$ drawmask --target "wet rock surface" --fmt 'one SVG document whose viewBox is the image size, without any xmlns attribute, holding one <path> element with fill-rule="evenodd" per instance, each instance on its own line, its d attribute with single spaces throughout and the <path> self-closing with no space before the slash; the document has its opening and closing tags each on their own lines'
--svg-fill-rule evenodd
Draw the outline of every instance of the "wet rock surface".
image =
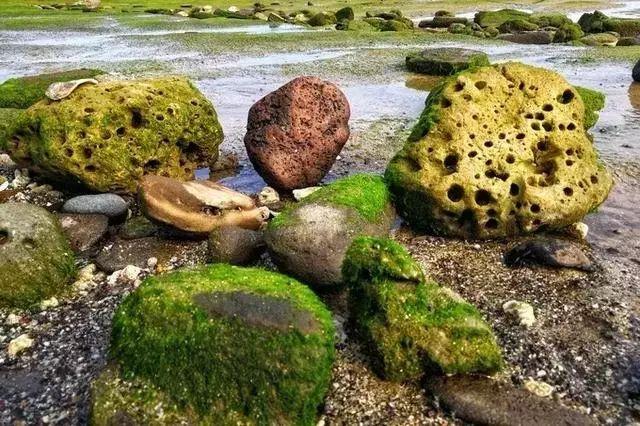
<svg viewBox="0 0 640 426">
<path fill-rule="evenodd" d="M 116 217 L 124 215 L 127 211 L 128 207 L 128 203 L 121 197 L 115 194 L 110 194 L 83 195 L 74 197 L 68 200 L 63 204 L 62 209 L 65 213 L 86 214 L 97 214 L 109 217 Z"/>
<path fill-rule="evenodd" d="M 210 261 L 214 263 L 226 263 L 234 265 L 245 265 L 254 261 L 265 251 L 266 247 L 262 233 L 258 231 L 249 230 L 234 226 L 225 226 L 216 229 L 209 235 L 208 244 Z"/>
<path fill-rule="evenodd" d="M 504 261 L 508 266 L 520 266 L 528 264 L 536 264 L 559 268 L 563 267 L 579 269 L 590 272 L 594 271 L 594 265 L 586 255 L 578 244 L 566 240 L 547 238 L 537 238 L 522 242 L 509 249 L 505 254 Z"/>
<path fill-rule="evenodd" d="M 247 133 L 244 139 L 249 158 L 258 172 L 268 184 L 277 189 L 289 190 L 317 185 L 330 169 L 349 136 L 348 122 L 350 115 L 350 108 L 347 99 L 336 85 L 313 77 L 301 77 L 292 81 L 258 101 L 249 111 Z"/>
<path fill-rule="evenodd" d="M 489 65 L 489 60 L 487 55 L 480 51 L 461 48 L 430 48 L 418 53 L 409 54 L 406 59 L 406 66 L 409 71 L 430 75 L 447 76 L 451 75 L 463 70 L 473 67 Z"/>
<path fill-rule="evenodd" d="M 76 252 L 85 252 L 95 247 L 100 242 L 107 232 L 108 228 L 108 217 L 104 215 L 94 214 L 60 214 L 58 218 L 70 244 L 72 249 Z"/>
</svg>

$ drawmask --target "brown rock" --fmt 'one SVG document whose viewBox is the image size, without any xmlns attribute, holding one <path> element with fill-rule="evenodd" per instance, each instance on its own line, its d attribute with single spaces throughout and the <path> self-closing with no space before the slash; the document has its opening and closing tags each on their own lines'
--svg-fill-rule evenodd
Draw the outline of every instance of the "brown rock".
<svg viewBox="0 0 640 426">
<path fill-rule="evenodd" d="M 281 190 L 289 190 L 317 185 L 330 169 L 339 153 L 349 137 L 348 121 L 350 116 L 350 107 L 344 94 L 333 84 L 314 77 L 299 77 L 266 96 L 253 105 L 249 112 L 245 145 L 250 159 L 257 171 L 269 185 Z"/>
<path fill-rule="evenodd" d="M 261 232 L 241 228 L 234 226 L 224 226 L 218 228 L 211 233 L 209 237 L 209 253 L 211 262 L 216 263 L 226 263 L 234 265 L 245 265 L 257 259 L 264 250 L 266 246 Z"/>
<path fill-rule="evenodd" d="M 519 425 L 523 426 L 534 425 L 596 425 L 595 421 L 582 413 L 567 408 L 553 401 L 539 397 L 523 389 L 482 376 L 453 376 L 434 379 L 427 384 L 428 389 L 436 395 L 442 404 L 462 419 L 468 422 L 476 424 L 498 425 Z"/>
<path fill-rule="evenodd" d="M 59 220 L 66 236 L 70 243 L 71 247 L 74 251 L 79 253 L 88 251 L 92 248 L 103 238 L 107 231 L 108 227 L 108 217 L 100 214 L 59 214 Z"/>
<path fill-rule="evenodd" d="M 247 229 L 259 229 L 263 224 L 268 216 L 268 208 L 258 208 L 250 197 L 209 181 L 199 181 L 181 182 L 174 179 L 158 176 L 149 175 L 142 178 L 138 187 L 138 195 L 143 213 L 152 220 L 171 226 L 183 231 L 200 234 L 207 234 L 218 227 L 228 225 L 241 227 Z"/>
</svg>

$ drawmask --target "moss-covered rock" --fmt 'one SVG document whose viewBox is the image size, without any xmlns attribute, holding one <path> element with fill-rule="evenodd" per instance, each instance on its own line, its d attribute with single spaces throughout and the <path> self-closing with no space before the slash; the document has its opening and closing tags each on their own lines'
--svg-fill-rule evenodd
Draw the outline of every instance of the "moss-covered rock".
<svg viewBox="0 0 640 426">
<path fill-rule="evenodd" d="M 308 21 L 307 24 L 313 27 L 324 26 L 336 23 L 336 15 L 332 13 L 324 12 L 319 12 L 311 17 Z"/>
<path fill-rule="evenodd" d="M 540 27 L 536 24 L 524 19 L 515 19 L 513 20 L 509 20 L 502 23 L 498 28 L 501 33 L 505 33 L 525 31 L 535 31 Z"/>
<path fill-rule="evenodd" d="M 483 52 L 469 49 L 459 48 L 431 48 L 415 53 L 409 54 L 406 58 L 406 66 L 409 71 L 432 75 L 448 76 L 469 68 L 489 65 L 489 60 L 487 55 Z"/>
<path fill-rule="evenodd" d="M 96 425 L 120 424 L 127 421 L 136 424 L 175 424 L 185 421 L 190 424 L 315 424 L 317 409 L 328 387 L 334 355 L 334 330 L 330 313 L 311 290 L 289 277 L 262 270 L 219 264 L 149 278 L 123 302 L 114 316 L 111 355 L 115 365 L 94 383 L 91 422 Z M 158 420 L 156 407 L 161 403 L 168 417 Z"/>
<path fill-rule="evenodd" d="M 340 30 L 359 31 L 367 31 L 369 32 L 378 30 L 377 29 L 363 20 L 359 20 L 345 21 L 346 20 L 341 21 L 336 25 L 336 29 Z"/>
<path fill-rule="evenodd" d="M 498 28 L 504 23 L 508 21 L 521 20 L 528 20 L 531 15 L 529 13 L 511 9 L 502 9 L 495 11 L 481 11 L 476 13 L 474 17 L 474 22 L 478 24 L 482 27 L 488 27 L 490 26 Z"/>
<path fill-rule="evenodd" d="M 103 71 L 94 69 L 79 69 L 75 70 L 8 79 L 0 85 L 0 108 L 7 108 L 26 109 L 41 99 L 45 98 L 45 92 L 49 85 L 56 82 L 61 82 L 87 78 L 91 78 L 104 73 Z"/>
<path fill-rule="evenodd" d="M 560 13 L 533 13 L 527 20 L 537 25 L 542 28 L 547 27 L 551 27 L 558 28 L 566 24 L 573 24 L 573 21 L 565 15 Z"/>
<path fill-rule="evenodd" d="M 612 18 L 599 11 L 596 11 L 592 13 L 586 13 L 582 15 L 578 22 L 585 33 L 601 33 L 611 31 L 618 33 L 621 37 L 632 37 L 640 35 L 640 19 L 628 18 Z"/>
<path fill-rule="evenodd" d="M 342 284 L 341 270 L 344 254 L 354 238 L 363 235 L 388 235 L 394 216 L 390 195 L 381 176 L 365 175 L 354 175 L 334 182 L 311 194 L 298 203 L 287 208 L 270 222 L 265 233 L 265 240 L 272 258 L 279 267 L 299 278 L 304 282 L 318 288 L 334 287 Z"/>
<path fill-rule="evenodd" d="M 396 19 L 390 20 L 386 20 L 382 18 L 375 18 L 365 18 L 363 21 L 367 23 L 380 31 L 387 32 L 387 31 L 394 32 L 408 31 L 413 30 L 413 23 L 409 21 Z"/>
<path fill-rule="evenodd" d="M 586 33 L 599 33 L 604 31 L 604 22 L 609 18 L 603 13 L 599 11 L 595 11 L 592 13 L 585 13 L 579 18 L 578 23 L 582 29 Z"/>
<path fill-rule="evenodd" d="M 439 234 L 475 238 L 496 238 L 532 232 L 542 229 L 558 229 L 579 221 L 589 212 L 605 200 L 612 185 L 612 178 L 599 161 L 589 135 L 585 131 L 585 106 L 578 92 L 562 77 L 554 72 L 517 63 L 508 63 L 465 71 L 445 81 L 430 93 L 425 109 L 403 150 L 392 160 L 386 172 L 386 176 L 400 213 L 417 229 Z"/>
<path fill-rule="evenodd" d="M 213 106 L 190 82 L 181 78 L 105 82 L 95 85 L 82 85 L 68 97 L 58 102 L 44 100 L 30 107 L 4 148 L 19 165 L 32 167 L 36 172 L 54 180 L 61 180 L 68 184 L 81 184 L 95 191 L 135 191 L 136 181 L 145 174 L 158 174 L 184 180 L 192 178 L 196 168 L 216 162 L 222 131 Z"/>
<path fill-rule="evenodd" d="M 57 219 L 43 208 L 28 204 L 7 203 L 0 205 L 0 307 L 13 307 L 28 308 L 63 291 L 75 273 L 74 256 Z"/>
<path fill-rule="evenodd" d="M 349 6 L 348 6 L 338 10 L 335 14 L 336 19 L 338 22 L 341 21 L 346 20 L 351 21 L 355 19 L 355 16 L 353 8 Z"/>
<path fill-rule="evenodd" d="M 449 33 L 456 34 L 470 35 L 474 34 L 474 32 L 470 26 L 465 26 L 464 24 L 456 23 L 455 23 L 450 25 L 447 29 Z"/>
<path fill-rule="evenodd" d="M 13 133 L 15 128 L 21 120 L 21 118 L 24 113 L 24 109 L 6 108 L 0 108 L 0 147 L 6 146 L 8 139 Z"/>
<path fill-rule="evenodd" d="M 592 46 L 614 46 L 618 43 L 618 38 L 616 35 L 609 33 L 599 33 L 595 34 L 589 34 L 579 39 L 584 45 Z"/>
<path fill-rule="evenodd" d="M 376 369 L 384 378 L 397 381 L 417 380 L 427 372 L 433 372 L 449 374 L 478 372 L 491 373 L 498 371 L 503 365 L 501 353 L 491 330 L 476 309 L 449 290 L 439 287 L 436 283 L 426 280 L 420 267 L 410 256 L 404 247 L 388 239 L 361 237 L 352 244 L 347 253 L 343 267 L 344 280 L 349 286 L 349 305 L 357 331 L 372 353 Z"/>
<path fill-rule="evenodd" d="M 599 118 L 598 112 L 604 108 L 606 99 L 603 93 L 590 89 L 576 86 L 575 88 L 582 99 L 585 107 L 585 116 L 584 123 L 585 129 L 590 129 L 596 124 Z"/>
<path fill-rule="evenodd" d="M 582 30 L 580 26 L 574 23 L 565 23 L 558 27 L 554 35 L 553 40 L 554 43 L 560 43 L 572 41 L 577 40 L 584 36 L 584 32 Z"/>
</svg>

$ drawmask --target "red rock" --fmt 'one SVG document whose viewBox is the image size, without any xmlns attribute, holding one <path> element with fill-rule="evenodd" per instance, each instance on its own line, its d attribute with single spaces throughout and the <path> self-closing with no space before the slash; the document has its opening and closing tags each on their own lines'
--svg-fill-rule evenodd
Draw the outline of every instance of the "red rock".
<svg viewBox="0 0 640 426">
<path fill-rule="evenodd" d="M 250 159 L 257 171 L 269 185 L 281 190 L 293 190 L 317 185 L 330 169 L 339 153 L 349 137 L 348 121 L 350 116 L 350 109 L 347 98 L 336 85 L 313 77 L 299 77 L 266 96 L 253 105 L 249 112 L 245 145 Z"/>
</svg>

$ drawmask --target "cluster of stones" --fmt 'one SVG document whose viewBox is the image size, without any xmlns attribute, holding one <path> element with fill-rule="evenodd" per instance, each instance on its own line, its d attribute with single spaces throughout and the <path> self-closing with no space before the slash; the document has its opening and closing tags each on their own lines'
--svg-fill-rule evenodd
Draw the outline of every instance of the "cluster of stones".
<svg viewBox="0 0 640 426">
<path fill-rule="evenodd" d="M 259 100 L 250 110 L 244 144 L 253 166 L 273 188 L 255 199 L 210 181 L 192 181 L 195 168 L 215 163 L 223 133 L 213 107 L 187 80 L 175 77 L 151 80 L 108 81 L 89 69 L 67 78 L 96 79 L 89 84 L 44 85 L 60 75 L 9 81 L 0 87 L 0 114 L 17 118 L 0 133 L 0 144 L 19 164 L 48 179 L 101 192 L 112 191 L 137 195 L 141 215 L 126 220 L 129 204 L 117 194 L 86 195 L 68 200 L 59 219 L 33 205 L 0 204 L 0 306 L 28 308 L 53 295 L 62 295 L 75 274 L 74 254 L 92 260 L 117 280 L 129 266 L 140 269 L 149 265 L 148 249 L 155 253 L 153 267 L 165 262 L 167 247 L 183 240 L 208 242 L 210 264 L 146 279 L 121 305 L 114 316 L 109 366 L 92 386 L 92 424 L 146 424 L 313 423 L 330 382 L 335 334 L 331 313 L 312 290 L 347 289 L 351 319 L 380 376 L 393 381 L 420 381 L 427 375 L 495 374 L 504 364 L 493 332 L 474 307 L 428 278 L 403 247 L 388 239 L 396 209 L 415 228 L 439 235 L 472 238 L 504 237 L 570 226 L 606 199 L 612 180 L 598 160 L 587 130 L 590 125 L 586 101 L 591 93 L 574 88 L 556 73 L 515 63 L 490 66 L 486 57 L 469 51 L 461 62 L 441 52 L 434 52 L 429 68 L 419 68 L 427 52 L 406 62 L 416 70 L 451 75 L 429 94 L 425 109 L 406 146 L 390 163 L 385 176 L 355 174 L 317 189 L 298 191 L 322 182 L 349 137 L 349 102 L 337 86 L 313 77 L 299 77 Z M 266 251 L 282 273 L 235 266 L 251 264 Z M 92 251 L 110 226 L 117 235 L 109 255 Z M 278 193 L 293 194 L 300 201 L 276 208 Z M 397 13 L 367 18 L 399 23 Z M 97 237 L 80 238 L 89 227 L 100 230 Z M 22 89 L 31 97 L 14 96 Z M 550 253 L 534 250 L 539 258 Z"/>
<path fill-rule="evenodd" d="M 565 15 L 558 13 L 532 13 L 511 9 L 503 9 L 495 11 L 481 11 L 475 14 L 473 20 L 462 17 L 458 17 L 447 11 L 438 11 L 433 18 L 421 21 L 418 26 L 431 31 L 446 31 L 456 34 L 471 35 L 482 38 L 496 38 L 522 44 L 543 44 L 573 42 L 596 46 L 606 45 L 619 46 L 628 46 L 640 44 L 640 20 L 632 19 L 610 18 L 598 11 L 584 14 L 576 24 Z"/>
</svg>

